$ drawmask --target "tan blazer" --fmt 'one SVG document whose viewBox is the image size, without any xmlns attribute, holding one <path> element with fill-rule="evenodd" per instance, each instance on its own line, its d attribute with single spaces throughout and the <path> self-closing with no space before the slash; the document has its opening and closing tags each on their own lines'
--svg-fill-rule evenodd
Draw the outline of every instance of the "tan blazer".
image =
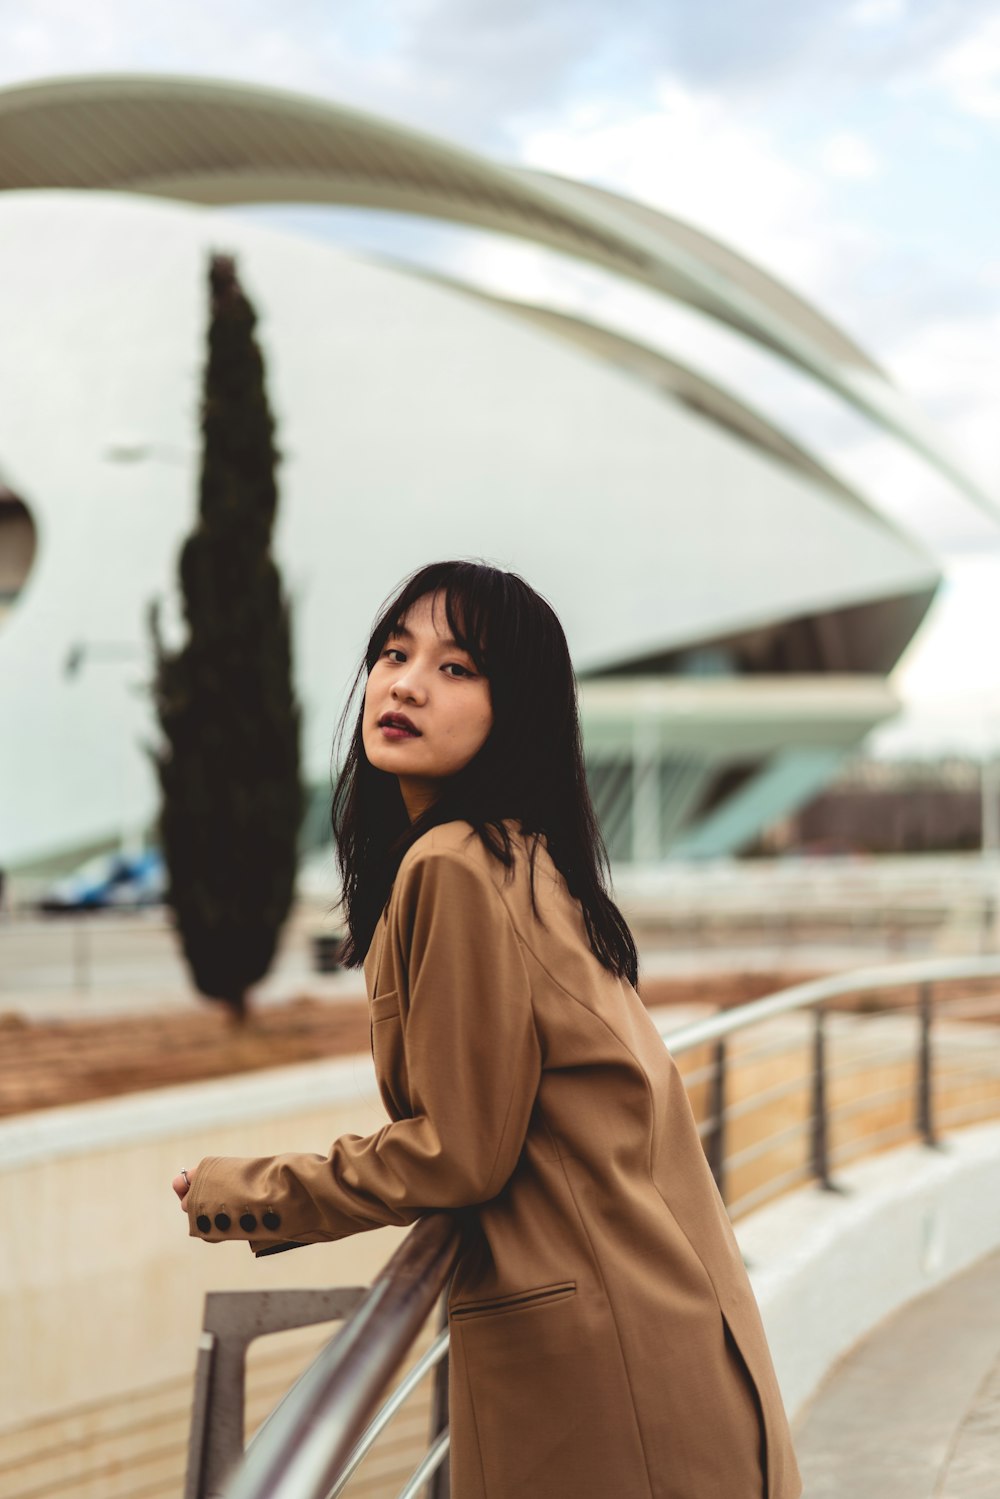
<svg viewBox="0 0 1000 1499">
<path fill-rule="evenodd" d="M 458 1499 L 797 1499 L 802 1487 L 760 1317 L 725 1210 L 709 1171 L 681 1079 L 636 991 L 607 972 L 589 950 L 580 910 L 542 846 L 536 860 L 537 917 L 532 911 L 526 851 L 521 840 L 512 873 L 488 855 L 465 823 L 452 823 L 426 834 L 407 853 L 365 964 L 371 1004 L 372 1045 L 380 1091 L 391 1121 L 369 1137 L 343 1136 L 326 1154 L 201 1161 L 189 1197 L 190 1232 L 215 1243 L 248 1237 L 257 1248 L 338 1238 L 382 1224 L 410 1224 L 426 1209 L 463 1209 L 468 1233 L 450 1295 L 452 1494 Z"/>
</svg>

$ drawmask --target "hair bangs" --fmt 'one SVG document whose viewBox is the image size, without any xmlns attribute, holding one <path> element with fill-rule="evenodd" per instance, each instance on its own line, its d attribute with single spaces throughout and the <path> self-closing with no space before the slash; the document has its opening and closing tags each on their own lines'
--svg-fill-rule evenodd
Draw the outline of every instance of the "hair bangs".
<svg viewBox="0 0 1000 1499">
<path fill-rule="evenodd" d="M 466 564 L 461 566 L 443 587 L 446 618 L 450 632 L 458 645 L 470 655 L 478 670 L 488 677 L 490 673 L 491 640 L 496 622 L 496 589 L 485 569 L 479 569 L 474 565 Z"/>
<path fill-rule="evenodd" d="M 452 561 L 429 565 L 412 574 L 397 593 L 382 609 L 373 629 L 366 655 L 366 667 L 370 672 L 393 631 L 402 627 L 411 608 L 420 600 L 430 595 L 442 594 L 448 628 L 457 645 L 469 654 L 479 671 L 489 676 L 490 645 L 497 608 L 503 604 L 497 597 L 496 570 L 474 562 Z"/>
</svg>

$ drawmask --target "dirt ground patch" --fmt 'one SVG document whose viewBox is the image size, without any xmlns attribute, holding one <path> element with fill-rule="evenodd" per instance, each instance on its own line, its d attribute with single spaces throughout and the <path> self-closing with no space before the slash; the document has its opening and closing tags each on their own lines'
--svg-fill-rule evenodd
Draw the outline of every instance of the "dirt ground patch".
<svg viewBox="0 0 1000 1499">
<path fill-rule="evenodd" d="M 205 1003 L 200 1011 L 106 1019 L 33 1022 L 12 1014 L 0 1014 L 0 1117 L 153 1088 L 367 1051 L 370 1045 L 368 1007 L 363 998 L 328 1000 L 303 995 L 286 1003 L 259 1007 L 243 1025 L 232 1022 L 222 1006 Z M 647 979 L 641 993 L 647 1006 L 694 1005 L 728 1008 L 819 975 L 805 972 L 758 972 Z M 995 998 L 996 981 L 937 984 L 934 995 L 941 1014 L 981 1021 L 1000 1021 L 1000 999 Z M 861 995 L 837 1007 L 864 1010 L 890 1005 L 912 1005 L 916 996 L 911 989 Z"/>
<path fill-rule="evenodd" d="M 303 995 L 284 1004 L 261 1007 L 242 1025 L 232 1022 L 221 1006 L 206 1003 L 201 1011 L 108 1019 L 32 1022 L 13 1015 L 0 1015 L 0 1117 L 159 1087 L 367 1051 L 370 1045 L 368 1008 L 364 999 L 328 1001 Z M 647 1006 L 700 1004 L 731 1006 L 808 977 L 800 974 L 765 973 L 648 980 L 642 987 Z"/>
<path fill-rule="evenodd" d="M 334 1003 L 303 998 L 284 1005 L 262 1008 L 242 1025 L 232 1023 L 222 1006 L 206 1004 L 203 1011 L 105 1019 L 33 1022 L 9 1015 L 0 1017 L 0 1116 L 62 1105 L 365 1050 L 369 1044 L 367 1005 L 363 1000 Z"/>
</svg>

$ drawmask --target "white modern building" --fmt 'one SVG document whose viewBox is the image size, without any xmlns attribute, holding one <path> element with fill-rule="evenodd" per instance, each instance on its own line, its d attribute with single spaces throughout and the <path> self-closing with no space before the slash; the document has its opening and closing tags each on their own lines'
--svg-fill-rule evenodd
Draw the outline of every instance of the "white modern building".
<svg viewBox="0 0 1000 1499">
<path fill-rule="evenodd" d="M 198 413 L 210 252 L 230 250 L 257 310 L 283 459 L 276 549 L 294 605 L 296 668 L 305 714 L 304 769 L 321 798 L 330 788 L 332 731 L 373 613 L 404 573 L 435 557 L 481 556 L 524 573 L 562 615 L 580 675 L 593 785 L 614 857 L 641 861 L 736 850 L 820 787 L 840 757 L 896 708 L 886 677 L 919 623 L 939 580 L 935 561 L 736 390 L 725 390 L 661 351 L 549 308 L 502 303 L 474 289 L 263 228 L 217 209 L 240 201 L 349 203 L 488 226 L 588 259 L 750 339 L 891 431 L 970 494 L 976 487 L 862 350 L 788 289 L 706 236 L 644 207 L 582 185 L 506 167 L 324 102 L 197 79 L 87 78 L 0 91 L 0 705 L 0 866 L 30 866 L 147 827 L 155 815 L 155 784 L 142 746 L 156 735 L 147 696 L 150 600 L 176 598 L 175 557 L 196 511 Z"/>
</svg>

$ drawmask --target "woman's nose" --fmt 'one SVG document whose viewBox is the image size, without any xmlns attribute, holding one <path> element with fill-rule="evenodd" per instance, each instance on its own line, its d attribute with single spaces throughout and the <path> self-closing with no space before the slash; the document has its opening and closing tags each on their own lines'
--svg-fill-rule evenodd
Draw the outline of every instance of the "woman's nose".
<svg viewBox="0 0 1000 1499">
<path fill-rule="evenodd" d="M 420 702 L 426 698 L 426 691 L 418 673 L 411 672 L 396 678 L 392 685 L 391 694 L 394 698 L 400 701 Z"/>
</svg>

